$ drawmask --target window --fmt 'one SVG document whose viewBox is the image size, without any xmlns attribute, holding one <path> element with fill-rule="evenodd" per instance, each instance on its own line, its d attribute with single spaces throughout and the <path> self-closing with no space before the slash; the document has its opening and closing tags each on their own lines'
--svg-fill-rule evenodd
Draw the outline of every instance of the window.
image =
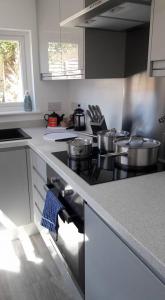
<svg viewBox="0 0 165 300">
<path fill-rule="evenodd" d="M 14 40 L 9 40 L 1 39 L 0 42 L 0 103 L 8 103 L 13 102 L 15 103 L 20 102 L 23 97 L 23 93 L 22 76 L 21 67 L 20 44 L 18 41 Z"/>
<path fill-rule="evenodd" d="M 6 31 L 0 31 L 0 111 L 4 111 L 23 110 L 23 103 L 25 90 L 29 90 L 31 92 L 32 83 L 32 79 L 27 76 L 27 73 L 29 73 L 29 68 L 27 72 L 27 65 L 31 65 L 31 58 L 29 54 L 30 52 L 30 36 L 28 32 L 20 32 L 10 31 L 4 30 Z"/>
</svg>

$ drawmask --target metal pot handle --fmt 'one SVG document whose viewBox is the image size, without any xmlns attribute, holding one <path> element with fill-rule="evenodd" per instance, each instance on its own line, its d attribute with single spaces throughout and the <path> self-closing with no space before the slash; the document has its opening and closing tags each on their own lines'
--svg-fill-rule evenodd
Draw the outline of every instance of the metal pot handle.
<svg viewBox="0 0 165 300">
<path fill-rule="evenodd" d="M 113 157 L 128 156 L 128 152 L 113 152 L 115 153 L 111 153 L 101 154 L 100 156 L 105 158 L 112 157 Z"/>
<path fill-rule="evenodd" d="M 145 142 L 143 137 L 141 136 L 131 136 L 127 144 L 127 145 L 131 145 L 131 143 L 135 142 L 141 144 L 143 144 Z"/>
<path fill-rule="evenodd" d="M 84 133 L 82 133 L 81 131 L 80 135 L 86 136 L 89 137 L 98 138 L 98 136 L 93 134 L 87 133 L 82 132 Z"/>
</svg>

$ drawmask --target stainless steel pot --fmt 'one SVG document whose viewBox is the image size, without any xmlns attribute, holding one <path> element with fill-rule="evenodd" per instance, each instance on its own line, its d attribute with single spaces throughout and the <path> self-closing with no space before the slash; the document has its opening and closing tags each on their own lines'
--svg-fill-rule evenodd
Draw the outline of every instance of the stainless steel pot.
<svg viewBox="0 0 165 300">
<path fill-rule="evenodd" d="M 73 140 L 68 142 L 68 154 L 70 158 L 75 159 L 84 159 L 90 157 L 92 154 L 92 141 L 88 139 L 77 138 Z"/>
<path fill-rule="evenodd" d="M 108 130 L 104 130 L 97 132 L 97 135 L 90 134 L 86 133 L 83 133 L 83 135 L 92 137 L 97 138 L 97 144 L 101 154 L 114 152 L 115 151 L 114 142 L 118 139 L 122 137 L 127 137 L 129 136 L 129 132 L 121 130 L 117 130 L 115 128 Z"/>
<path fill-rule="evenodd" d="M 122 166 L 124 166 L 134 168 L 134 167 L 139 168 L 143 168 L 152 166 L 156 164 L 158 159 L 158 153 L 160 146 L 161 143 L 159 141 L 151 139 L 139 137 L 132 137 L 129 139 L 127 138 L 121 139 L 115 142 L 116 152 L 116 161 Z"/>
<path fill-rule="evenodd" d="M 115 150 L 114 143 L 118 138 L 125 137 L 129 136 L 129 132 L 120 130 L 112 129 L 110 130 L 99 131 L 97 134 L 98 142 L 97 142 L 100 153 L 105 153 L 114 152 Z"/>
</svg>

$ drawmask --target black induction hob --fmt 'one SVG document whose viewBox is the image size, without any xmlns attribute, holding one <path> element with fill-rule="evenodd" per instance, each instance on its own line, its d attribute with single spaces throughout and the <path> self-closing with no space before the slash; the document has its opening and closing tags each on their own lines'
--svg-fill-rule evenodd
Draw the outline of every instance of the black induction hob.
<svg viewBox="0 0 165 300">
<path fill-rule="evenodd" d="M 66 165 L 76 173 L 89 184 L 92 185 L 98 184 L 115 181 L 124 179 L 138 176 L 145 175 L 158 172 L 165 171 L 165 164 L 159 162 L 155 165 L 149 168 L 132 170 L 116 165 L 115 158 L 104 158 L 99 155 L 96 148 L 94 152 L 92 157 L 87 159 L 81 160 L 75 160 L 68 157 L 67 151 L 54 152 L 52 154 Z"/>
</svg>

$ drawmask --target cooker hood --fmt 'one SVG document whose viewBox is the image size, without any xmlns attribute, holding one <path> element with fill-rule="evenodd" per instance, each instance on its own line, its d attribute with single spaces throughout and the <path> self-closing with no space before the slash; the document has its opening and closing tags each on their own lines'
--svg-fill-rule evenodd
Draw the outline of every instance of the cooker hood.
<svg viewBox="0 0 165 300">
<path fill-rule="evenodd" d="M 149 23 L 150 19 L 150 12 L 151 0 L 98 0 L 88 6 L 84 9 L 63 21 L 60 24 L 61 27 L 74 27 L 91 28 L 111 30 L 120 31 L 125 30 L 147 23 Z"/>
</svg>

